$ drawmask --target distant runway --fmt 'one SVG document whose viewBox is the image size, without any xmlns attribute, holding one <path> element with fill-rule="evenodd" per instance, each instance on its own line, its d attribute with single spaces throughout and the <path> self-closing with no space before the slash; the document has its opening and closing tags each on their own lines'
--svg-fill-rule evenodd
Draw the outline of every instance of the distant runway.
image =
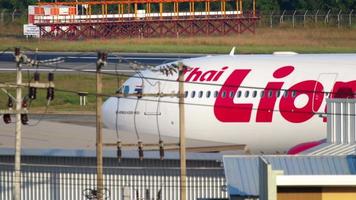
<svg viewBox="0 0 356 200">
<path fill-rule="evenodd" d="M 204 55 L 199 54 L 177 54 L 135 53 L 110 53 L 108 59 L 108 65 L 101 71 L 112 73 L 116 72 L 132 74 L 134 71 L 130 68 L 128 64 L 124 62 L 119 63 L 120 60 L 125 60 L 130 62 L 134 61 L 146 65 L 150 65 L 154 66 L 183 59 L 202 56 Z M 78 70 L 85 71 L 95 71 L 97 65 L 95 64 L 97 57 L 96 53 L 83 53 L 49 52 L 40 52 L 36 55 L 30 52 L 25 52 L 25 54 L 32 58 L 36 58 L 39 60 L 48 60 L 58 58 L 62 58 L 65 62 L 54 65 L 54 67 L 57 66 L 56 72 L 73 72 Z M 6 72 L 11 71 L 15 71 L 15 66 L 14 57 L 12 52 L 7 52 L 0 56 L 0 71 Z M 46 67 L 40 67 L 36 70 L 41 71 L 51 71 L 55 68 L 51 69 Z M 25 69 L 32 71 L 37 69 Z"/>
<path fill-rule="evenodd" d="M 72 149 L 86 149 L 95 150 L 96 129 L 95 128 L 95 115 L 47 115 L 43 117 L 40 115 L 31 115 L 29 125 L 22 127 L 23 133 L 22 149 L 61 149 L 65 150 Z M 4 124 L 2 120 L 0 120 L 0 148 L 13 148 L 15 139 L 15 123 L 8 124 Z M 118 136 L 115 130 L 111 130 L 104 128 L 103 133 L 105 143 L 116 143 L 120 139 L 125 143 L 136 144 L 137 142 L 136 134 L 120 131 Z M 187 146 L 190 147 L 227 145 L 224 143 L 214 142 L 201 140 L 187 139 Z M 141 140 L 145 143 L 156 143 L 159 139 L 158 134 L 154 135 L 139 133 Z M 178 138 L 165 136 L 161 136 L 165 143 L 178 143 Z M 43 119 L 39 123 L 38 122 L 39 119 Z"/>
</svg>

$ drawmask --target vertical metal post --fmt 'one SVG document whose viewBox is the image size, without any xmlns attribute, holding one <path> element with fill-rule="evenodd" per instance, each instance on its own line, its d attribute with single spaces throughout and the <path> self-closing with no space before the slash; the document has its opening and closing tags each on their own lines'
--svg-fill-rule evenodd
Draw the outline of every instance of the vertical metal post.
<svg viewBox="0 0 356 200">
<path fill-rule="evenodd" d="M 253 15 L 255 18 L 256 14 L 256 0 L 253 0 Z"/>
<path fill-rule="evenodd" d="M 96 94 L 97 92 L 96 101 L 96 145 L 97 167 L 97 198 L 98 200 L 102 200 L 103 198 L 104 183 L 103 176 L 103 144 L 102 123 L 102 95 L 101 97 L 102 91 L 102 78 L 101 69 L 105 64 L 106 59 L 108 54 L 100 52 L 98 54 L 98 59 L 96 65 Z"/>
<path fill-rule="evenodd" d="M 280 18 L 280 24 L 284 23 L 284 16 L 286 12 L 286 10 L 284 10 Z"/>
<path fill-rule="evenodd" d="M 352 15 L 354 11 L 355 10 L 351 10 L 350 14 L 349 15 L 349 25 L 351 29 L 352 27 Z"/>
<path fill-rule="evenodd" d="M 304 12 L 303 21 L 303 25 L 305 28 L 306 24 L 306 19 L 308 11 L 307 9 L 305 13 Z"/>
<path fill-rule="evenodd" d="M 242 0 L 240 0 L 240 14 L 243 14 L 243 4 Z"/>
<path fill-rule="evenodd" d="M 179 71 L 179 93 L 178 91 L 179 99 L 179 126 L 180 154 L 180 199 L 182 200 L 186 200 L 186 151 L 185 130 L 185 120 L 184 99 L 184 67 L 183 63 L 178 63 Z"/>
<path fill-rule="evenodd" d="M 273 19 L 274 11 L 272 11 L 270 17 L 270 28 L 273 28 Z"/>
<path fill-rule="evenodd" d="M 16 9 L 14 9 L 14 11 L 12 13 L 12 22 L 16 21 L 15 20 Z"/>
<path fill-rule="evenodd" d="M 15 169 L 13 185 L 13 199 L 16 200 L 20 200 L 21 198 L 21 132 L 22 125 L 21 122 L 21 118 L 22 96 L 22 90 L 20 86 L 22 83 L 21 61 L 21 57 L 20 48 L 15 48 L 15 55 L 17 71 L 17 79 L 16 84 L 17 82 L 16 95 L 16 120 L 15 141 Z"/>
<path fill-rule="evenodd" d="M 295 10 L 293 14 L 292 19 L 293 28 L 295 28 L 295 16 L 297 11 Z"/>
<path fill-rule="evenodd" d="M 338 28 L 340 28 L 341 17 L 342 11 L 343 10 L 340 10 L 337 17 Z"/>
<path fill-rule="evenodd" d="M 4 18 L 5 12 L 7 10 L 3 9 L 1 12 L 1 16 L 0 14 L 1 19 L 0 21 L 3 25 L 4 22 Z"/>
<path fill-rule="evenodd" d="M 318 22 L 318 15 L 319 11 L 318 9 L 315 15 L 315 24 L 319 23 Z"/>
<path fill-rule="evenodd" d="M 327 13 L 325 17 L 324 23 L 327 24 L 329 23 L 329 17 L 331 10 L 331 8 Z"/>
</svg>

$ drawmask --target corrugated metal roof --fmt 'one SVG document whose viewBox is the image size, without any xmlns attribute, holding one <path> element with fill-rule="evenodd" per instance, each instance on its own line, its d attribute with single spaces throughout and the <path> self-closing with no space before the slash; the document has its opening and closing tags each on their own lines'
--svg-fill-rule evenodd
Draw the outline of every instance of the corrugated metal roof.
<svg viewBox="0 0 356 200">
<path fill-rule="evenodd" d="M 327 143 L 320 145 L 308 150 L 304 152 L 301 153 L 304 155 L 347 155 L 356 154 L 356 144 L 336 144 Z"/>
<path fill-rule="evenodd" d="M 355 154 L 350 156 L 262 156 L 266 161 L 271 164 L 273 170 L 283 170 L 285 175 L 356 175 L 356 158 Z M 227 180 L 229 195 L 246 196 L 258 196 L 259 192 L 259 156 L 224 156 L 223 158 L 225 174 Z"/>
<path fill-rule="evenodd" d="M 22 156 L 43 156 L 66 157 L 96 157 L 96 151 L 94 150 L 70 149 L 71 150 L 65 149 L 22 149 Z M 213 160 L 222 161 L 222 154 L 218 153 L 187 153 L 187 160 Z M 144 151 L 144 159 L 159 159 L 159 151 Z M 127 150 L 122 152 L 124 158 L 138 158 L 138 154 L 137 150 Z M 165 151 L 165 159 L 179 160 L 179 153 L 175 152 Z M 0 155 L 14 155 L 16 151 L 12 148 L 0 148 Z M 110 150 L 112 151 L 105 150 L 107 151 L 103 151 L 103 156 L 107 158 L 116 158 L 116 150 Z"/>
<path fill-rule="evenodd" d="M 356 99 L 326 99 L 327 105 L 327 142 L 324 144 L 319 145 L 302 153 L 304 155 L 347 155 L 356 154 L 356 126 L 355 119 L 356 103 Z"/>
</svg>

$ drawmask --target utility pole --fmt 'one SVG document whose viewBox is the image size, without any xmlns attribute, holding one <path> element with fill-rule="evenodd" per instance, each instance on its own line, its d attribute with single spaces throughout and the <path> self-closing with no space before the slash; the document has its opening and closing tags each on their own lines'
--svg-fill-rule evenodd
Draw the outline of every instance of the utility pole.
<svg viewBox="0 0 356 200">
<path fill-rule="evenodd" d="M 20 200 L 21 198 L 21 137 L 22 125 L 21 120 L 22 98 L 22 89 L 20 85 L 22 84 L 22 79 L 21 62 L 22 60 L 21 55 L 20 48 L 15 48 L 15 56 L 17 72 L 17 78 L 16 85 L 17 83 L 16 92 L 16 120 L 15 141 L 15 169 L 13 187 L 13 196 L 14 200 Z"/>
<path fill-rule="evenodd" d="M 27 124 L 28 121 L 26 105 L 22 104 L 24 103 L 22 96 L 22 87 L 30 88 L 32 92 L 32 99 L 36 99 L 36 88 L 47 89 L 47 100 L 53 100 L 54 96 L 54 90 L 53 75 L 49 78 L 48 83 L 39 83 L 39 78 L 37 79 L 35 75 L 35 83 L 22 83 L 22 68 L 24 64 L 29 66 L 37 64 L 37 60 L 33 60 L 22 54 L 20 48 L 15 48 L 15 57 L 17 76 L 16 84 L 14 83 L 0 83 L 0 89 L 9 96 L 8 110 L 0 110 L 0 114 L 4 115 L 3 118 L 5 124 L 11 123 L 11 113 L 16 115 L 15 142 L 15 162 L 13 179 L 12 196 L 13 200 L 21 200 L 21 146 L 22 124 Z M 14 97 L 7 91 L 7 87 L 8 88 L 16 89 L 16 97 Z M 16 106 L 15 110 L 12 110 L 12 101 L 15 101 Z"/>
<path fill-rule="evenodd" d="M 186 200 L 186 151 L 186 147 L 185 126 L 185 120 L 184 99 L 184 65 L 180 62 L 179 64 L 178 62 L 179 78 L 179 89 L 178 93 L 179 97 L 179 129 L 180 159 L 180 199 L 182 200 Z"/>
<path fill-rule="evenodd" d="M 103 200 L 104 181 L 103 178 L 103 147 L 102 118 L 102 95 L 101 97 L 102 91 L 102 78 L 101 69 L 106 63 L 107 57 L 107 53 L 99 52 L 98 53 L 98 57 L 96 65 L 96 93 L 98 94 L 96 97 L 96 145 L 97 167 L 97 199 L 99 200 Z"/>
</svg>

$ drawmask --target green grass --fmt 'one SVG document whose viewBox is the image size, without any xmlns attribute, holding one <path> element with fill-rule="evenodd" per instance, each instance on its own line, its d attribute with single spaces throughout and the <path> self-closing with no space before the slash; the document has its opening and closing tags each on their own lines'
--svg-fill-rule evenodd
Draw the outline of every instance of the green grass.
<svg viewBox="0 0 356 200">
<path fill-rule="evenodd" d="M 165 38 L 152 38 L 110 39 L 84 40 L 77 41 L 57 40 L 41 40 L 33 39 L 27 40 L 22 38 L 6 37 L 0 38 L 0 49 L 5 49 L 10 47 L 19 46 L 35 49 L 37 48 L 41 51 L 89 51 L 106 50 L 110 52 L 156 52 L 160 53 L 164 52 L 169 53 L 202 53 L 206 54 L 213 53 L 228 53 L 233 46 L 237 47 L 239 53 L 271 53 L 275 51 L 294 51 L 302 53 L 347 53 L 356 52 L 356 29 L 351 29 L 343 28 L 343 29 L 323 27 L 315 28 L 311 27 L 305 28 L 295 28 L 282 27 L 278 28 L 258 28 L 256 34 L 247 33 L 239 35 L 208 37 L 203 36 L 199 37 Z"/>
<path fill-rule="evenodd" d="M 56 91 L 54 100 L 51 103 L 48 112 L 68 111 L 85 112 L 91 112 L 95 111 L 95 102 L 96 97 L 93 95 L 88 95 L 88 105 L 84 107 L 79 106 L 79 96 L 75 93 L 66 92 L 60 91 Z M 95 93 L 96 87 L 96 79 L 95 75 L 73 74 L 61 74 L 55 73 L 55 88 L 61 90 L 83 91 L 91 93 Z M 35 112 L 43 112 L 46 107 L 46 90 L 38 89 L 37 94 L 37 99 L 32 101 L 30 111 Z M 103 78 L 103 93 L 113 95 L 118 87 L 118 81 L 116 77 L 112 76 L 104 75 Z M 16 79 L 16 73 L 0 73 L 0 78 L 1 82 L 9 82 L 13 83 Z M 6 93 L 0 92 L 0 109 L 6 109 L 7 101 Z M 41 82 L 46 82 L 47 78 L 47 74 L 43 73 L 41 75 Z M 28 75 L 24 71 L 23 75 L 23 82 L 28 82 Z M 15 95 L 15 90 L 13 89 L 8 91 L 13 95 Z M 23 91 L 24 96 L 28 94 L 26 87 Z M 30 79 L 32 78 L 32 74 L 30 74 Z"/>
</svg>

